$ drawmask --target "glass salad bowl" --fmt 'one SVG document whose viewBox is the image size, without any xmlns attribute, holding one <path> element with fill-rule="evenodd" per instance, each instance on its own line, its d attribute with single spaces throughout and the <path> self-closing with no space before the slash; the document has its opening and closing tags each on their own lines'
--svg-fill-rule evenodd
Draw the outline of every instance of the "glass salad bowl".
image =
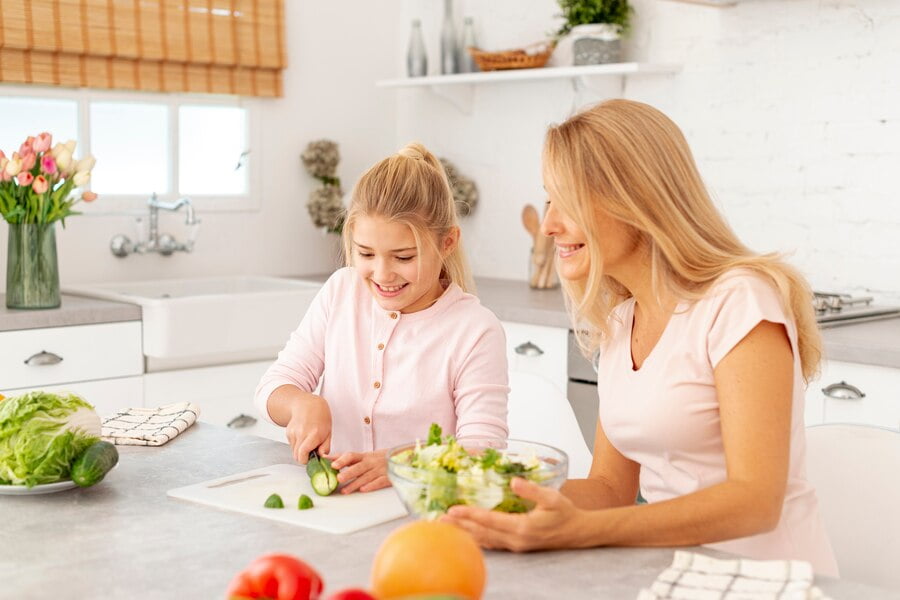
<svg viewBox="0 0 900 600">
<path fill-rule="evenodd" d="M 526 512 L 533 507 L 533 502 L 523 499 L 511 491 L 510 482 L 513 477 L 522 477 L 540 485 L 558 489 L 567 478 L 568 458 L 565 452 L 550 446 L 530 441 L 471 437 L 458 440 L 451 437 L 432 439 L 428 443 L 416 442 L 393 447 L 387 454 L 388 476 L 401 499 L 410 511 L 421 518 L 434 519 L 444 514 L 452 505 L 471 505 L 504 512 Z"/>
</svg>

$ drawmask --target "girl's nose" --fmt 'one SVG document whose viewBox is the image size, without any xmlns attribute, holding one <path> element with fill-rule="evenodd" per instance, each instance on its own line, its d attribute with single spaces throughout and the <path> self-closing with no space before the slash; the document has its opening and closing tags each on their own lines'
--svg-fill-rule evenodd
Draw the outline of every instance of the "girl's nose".
<svg viewBox="0 0 900 600">
<path fill-rule="evenodd" d="M 387 284 L 391 282 L 394 276 L 388 260 L 384 259 L 377 259 L 376 262 L 374 271 L 376 280 L 380 283 Z"/>
</svg>

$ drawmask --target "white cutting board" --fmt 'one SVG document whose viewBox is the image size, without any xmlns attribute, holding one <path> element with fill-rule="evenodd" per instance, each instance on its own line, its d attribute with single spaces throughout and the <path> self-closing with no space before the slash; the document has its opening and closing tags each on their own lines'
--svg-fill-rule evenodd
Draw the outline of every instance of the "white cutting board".
<svg viewBox="0 0 900 600">
<path fill-rule="evenodd" d="M 408 514 L 393 488 L 364 493 L 340 494 L 339 490 L 330 496 L 322 497 L 313 492 L 305 467 L 297 464 L 278 464 L 171 490 L 166 493 L 171 497 L 212 506 L 221 509 L 243 513 L 335 534 L 346 534 L 402 517 Z M 280 494 L 285 506 L 281 509 L 265 508 L 263 503 L 273 493 Z M 313 500 L 314 508 L 300 511 L 296 505 L 301 494 L 306 494 Z"/>
</svg>

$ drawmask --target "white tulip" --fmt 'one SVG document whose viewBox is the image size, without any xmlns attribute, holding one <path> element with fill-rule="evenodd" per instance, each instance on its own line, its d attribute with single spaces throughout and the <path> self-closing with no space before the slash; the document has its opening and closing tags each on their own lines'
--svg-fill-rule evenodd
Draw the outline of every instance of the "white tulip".
<svg viewBox="0 0 900 600">
<path fill-rule="evenodd" d="M 63 146 L 60 151 L 55 157 L 57 165 L 60 170 L 65 170 L 71 165 L 72 161 L 72 152 L 65 146 Z"/>
<path fill-rule="evenodd" d="M 76 141 L 74 140 L 67 140 L 69 141 L 65 142 L 64 147 L 67 148 L 70 154 L 74 154 L 74 152 L 76 145 Z"/>
<path fill-rule="evenodd" d="M 5 167 L 5 171 L 10 177 L 14 177 L 18 175 L 22 168 L 22 161 L 17 154 L 13 154 L 13 158 L 8 161 Z"/>
<path fill-rule="evenodd" d="M 91 171 L 96 161 L 92 154 L 79 160 L 78 160 L 74 168 L 75 172 Z"/>
<path fill-rule="evenodd" d="M 74 176 L 74 183 L 76 187 L 80 187 L 86 184 L 90 179 L 91 175 L 90 171 L 79 171 Z"/>
</svg>

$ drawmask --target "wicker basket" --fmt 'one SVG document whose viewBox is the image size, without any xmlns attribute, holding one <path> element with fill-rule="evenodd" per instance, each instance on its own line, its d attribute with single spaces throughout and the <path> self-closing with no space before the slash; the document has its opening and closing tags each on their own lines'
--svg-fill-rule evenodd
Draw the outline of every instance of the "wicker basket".
<svg viewBox="0 0 900 600">
<path fill-rule="evenodd" d="M 539 68 L 544 66 L 552 54 L 555 46 L 552 42 L 540 42 L 521 49 L 508 50 L 495 52 L 489 52 L 473 47 L 466 48 L 481 71 L 487 71 L 513 69 Z"/>
</svg>

